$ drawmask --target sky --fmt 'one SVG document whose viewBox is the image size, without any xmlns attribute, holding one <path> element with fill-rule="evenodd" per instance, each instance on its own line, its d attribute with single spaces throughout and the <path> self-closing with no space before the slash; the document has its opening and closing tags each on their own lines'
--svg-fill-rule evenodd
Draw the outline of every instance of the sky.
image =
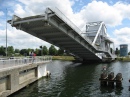
<svg viewBox="0 0 130 97">
<path fill-rule="evenodd" d="M 130 0 L 0 0 L 0 46 L 6 46 L 6 17 L 8 21 L 10 19 L 11 19 L 14 14 L 20 17 L 25 17 L 35 15 L 43 14 L 46 8 L 49 7 L 56 7 L 62 11 L 72 22 L 84 32 L 85 30 L 86 23 L 89 22 L 103 21 L 105 24 L 107 28 L 107 33 L 109 37 L 113 40 L 115 44 L 115 48 L 118 47 L 118 49 L 120 44 L 129 44 L 127 45 L 130 46 Z M 10 26 L 10 24 L 7 24 L 7 42 L 8 46 L 13 46 L 16 50 L 16 48 L 20 49 L 27 48 L 31 48 L 36 49 L 34 48 L 39 48 L 40 45 L 46 46 L 49 48 L 51 44 L 48 43 L 24 32 L 20 30 L 16 30 L 16 29 Z M 129 51 L 130 51 L 130 47 L 129 47 Z"/>
</svg>

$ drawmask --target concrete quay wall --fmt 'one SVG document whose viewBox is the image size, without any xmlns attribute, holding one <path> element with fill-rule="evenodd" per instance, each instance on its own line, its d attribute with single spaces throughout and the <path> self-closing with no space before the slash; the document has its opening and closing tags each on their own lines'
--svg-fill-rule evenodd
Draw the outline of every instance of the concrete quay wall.
<svg viewBox="0 0 130 97">
<path fill-rule="evenodd" d="M 44 76 L 46 76 L 46 63 L 42 64 L 44 63 L 37 63 L 39 64 L 36 64 L 22 65 L 9 68 L 6 68 L 2 70 L 0 70 L 0 97 L 6 97 L 15 92 L 26 86 L 31 83 L 35 81 Z"/>
</svg>

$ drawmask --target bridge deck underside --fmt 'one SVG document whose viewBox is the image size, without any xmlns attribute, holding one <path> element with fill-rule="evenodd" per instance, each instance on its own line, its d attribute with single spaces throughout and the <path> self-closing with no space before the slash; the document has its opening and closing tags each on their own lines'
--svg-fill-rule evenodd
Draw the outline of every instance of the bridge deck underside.
<svg viewBox="0 0 130 97">
<path fill-rule="evenodd" d="M 100 58 L 96 56 L 92 51 L 91 53 L 90 49 L 87 49 L 85 45 L 87 45 L 91 48 L 93 48 L 89 43 L 88 45 L 86 40 L 80 40 L 84 43 L 82 45 L 79 40 L 78 42 L 76 39 L 76 38 L 80 38 L 82 36 L 78 36 L 77 32 L 76 32 L 68 25 L 62 20 L 58 17 L 57 16 L 53 16 L 53 18 L 51 18 L 54 22 L 55 20 L 57 24 L 62 24 L 58 26 L 53 24 L 53 23 L 49 21 L 51 20 L 36 20 L 28 22 L 30 20 L 32 20 L 32 18 L 28 18 L 17 21 L 14 21 L 14 25 L 20 25 L 20 28 L 17 28 L 22 30 L 41 39 L 57 46 L 64 49 L 81 58 L 81 59 L 88 60 L 101 60 Z M 60 28 L 62 25 L 62 28 L 67 30 L 69 30 L 67 31 L 72 30 L 72 33 L 66 33 Z M 73 36 L 72 38 L 69 34 L 73 35 Z M 27 22 L 22 22 L 25 21 L 26 21 L 27 19 Z"/>
</svg>

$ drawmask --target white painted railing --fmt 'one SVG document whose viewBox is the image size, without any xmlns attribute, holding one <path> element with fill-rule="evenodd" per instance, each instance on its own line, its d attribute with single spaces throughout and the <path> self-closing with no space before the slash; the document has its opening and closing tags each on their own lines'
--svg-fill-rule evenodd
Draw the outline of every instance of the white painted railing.
<svg viewBox="0 0 130 97">
<path fill-rule="evenodd" d="M 1 58 L 0 61 L 0 65 L 8 65 L 12 66 L 17 65 L 23 65 L 32 64 L 43 63 L 48 62 L 52 60 L 52 56 L 44 56 L 40 57 L 36 56 L 38 57 L 13 57 L 13 59 L 11 58 L 12 59 L 8 58 L 9 59 L 5 58 Z"/>
</svg>

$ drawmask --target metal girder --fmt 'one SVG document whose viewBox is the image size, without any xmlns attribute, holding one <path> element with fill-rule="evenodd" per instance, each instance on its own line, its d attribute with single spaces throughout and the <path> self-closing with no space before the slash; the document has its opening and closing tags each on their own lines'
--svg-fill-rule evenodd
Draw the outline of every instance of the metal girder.
<svg viewBox="0 0 130 97">
<path fill-rule="evenodd" d="M 64 37 L 65 35 L 62 33 L 57 32 L 53 32 L 51 33 L 40 33 L 41 36 L 48 36 L 52 37 L 56 36 L 60 36 Z"/>
<path fill-rule="evenodd" d="M 41 26 L 41 27 L 32 28 L 28 30 L 33 31 L 33 30 L 42 30 L 46 28 L 46 29 L 50 29 L 48 26 Z M 52 29 L 52 28 L 51 29 Z"/>
<path fill-rule="evenodd" d="M 86 50 L 86 49 L 82 47 L 78 48 L 80 47 L 77 48 L 67 47 L 65 48 L 68 49 L 72 51 L 75 51 L 80 50 L 81 51 Z"/>
<path fill-rule="evenodd" d="M 86 50 L 84 51 L 77 50 L 73 52 L 78 53 L 85 53 L 86 54 L 90 52 Z"/>
<path fill-rule="evenodd" d="M 68 37 L 54 37 L 56 38 L 53 37 L 51 38 L 48 39 L 54 41 L 59 41 L 57 40 L 62 41 L 60 40 L 64 41 L 67 40 L 67 41 L 72 39 L 68 39 Z"/>
<path fill-rule="evenodd" d="M 12 24 L 13 25 L 24 23 L 30 22 L 34 21 L 32 22 L 36 21 L 45 20 L 45 17 L 41 17 L 41 18 L 32 19 L 26 20 L 21 20 L 17 21 Z"/>
<path fill-rule="evenodd" d="M 78 54 L 78 55 L 82 54 L 80 55 L 91 55 L 88 57 L 93 56 L 89 53 L 83 52 L 74 52 Z"/>
<path fill-rule="evenodd" d="M 93 45 L 94 45 L 96 41 L 101 29 L 103 24 L 103 22 L 101 23 L 96 35 L 92 44 Z"/>
<path fill-rule="evenodd" d="M 58 44 L 77 44 L 75 42 L 71 41 L 60 41 L 62 42 L 58 42 Z"/>
<path fill-rule="evenodd" d="M 63 26 L 67 24 L 65 23 L 60 23 L 59 26 Z"/>
<path fill-rule="evenodd" d="M 79 45 L 61 45 L 66 48 L 67 46 L 67 48 L 72 47 L 81 48 L 81 46 Z"/>
</svg>

